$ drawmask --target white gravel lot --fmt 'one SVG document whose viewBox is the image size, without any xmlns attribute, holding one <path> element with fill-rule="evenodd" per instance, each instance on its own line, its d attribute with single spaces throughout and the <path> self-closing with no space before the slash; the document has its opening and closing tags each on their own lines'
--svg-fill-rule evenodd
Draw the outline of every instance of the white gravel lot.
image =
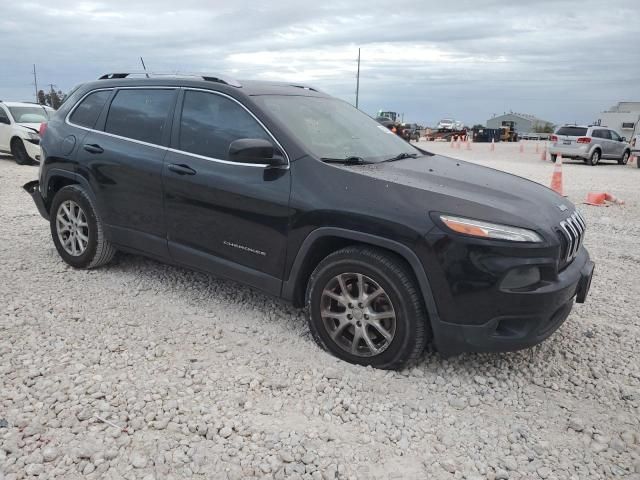
<svg viewBox="0 0 640 480">
<path fill-rule="evenodd" d="M 20 185 L 36 177 L 37 167 L 18 167 L 8 156 L 0 160 L 0 480 L 21 478 L 158 479 L 184 478 L 427 479 L 640 479 L 640 169 L 606 164 L 595 167 L 573 162 L 564 164 L 565 187 L 570 199 L 579 203 L 590 189 L 608 191 L 625 200 L 627 205 L 604 208 L 581 206 L 589 225 L 586 244 L 598 266 L 588 303 L 577 306 L 561 329 L 540 346 L 519 353 L 486 355 L 467 354 L 447 360 L 428 352 L 414 369 L 390 373 L 346 364 L 319 350 L 310 336 L 302 313 L 282 302 L 235 283 L 129 255 L 119 255 L 111 266 L 91 271 L 74 270 L 61 261 L 51 241 L 48 226 Z M 500 144 L 490 153 L 488 144 L 473 145 L 471 151 L 452 149 L 445 143 L 421 143 L 426 148 L 515 173 L 548 185 L 553 167 L 534 153 L 534 142 L 528 142 L 522 155 L 516 145 Z"/>
</svg>

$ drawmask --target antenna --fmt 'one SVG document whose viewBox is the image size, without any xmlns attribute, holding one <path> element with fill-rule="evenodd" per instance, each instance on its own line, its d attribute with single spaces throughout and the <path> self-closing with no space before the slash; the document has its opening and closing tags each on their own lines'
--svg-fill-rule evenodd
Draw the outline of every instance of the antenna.
<svg viewBox="0 0 640 480">
<path fill-rule="evenodd" d="M 360 68 L 360 47 L 358 50 L 357 71 L 356 95 L 356 99 L 355 106 L 358 110 L 359 98 L 359 88 Z"/>
<path fill-rule="evenodd" d="M 144 61 L 141 55 L 140 59 L 143 69 L 146 72 L 147 71 Z M 146 78 L 149 78 L 149 75 L 146 73 L 145 72 Z"/>
</svg>

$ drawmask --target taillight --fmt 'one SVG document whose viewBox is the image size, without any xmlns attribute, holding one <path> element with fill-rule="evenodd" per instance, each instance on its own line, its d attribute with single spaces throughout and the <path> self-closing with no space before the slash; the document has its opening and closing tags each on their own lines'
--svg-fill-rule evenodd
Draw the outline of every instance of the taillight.
<svg viewBox="0 0 640 480">
<path fill-rule="evenodd" d="M 558 141 L 558 137 L 556 135 L 552 135 L 550 138 L 550 139 L 552 142 L 556 142 Z"/>
<path fill-rule="evenodd" d="M 44 122 L 40 124 L 39 130 L 39 134 L 41 138 L 42 138 L 47 129 L 47 122 Z"/>
<path fill-rule="evenodd" d="M 591 138 L 587 137 L 580 137 L 577 139 L 577 143 L 582 144 L 588 144 L 591 142 Z"/>
</svg>

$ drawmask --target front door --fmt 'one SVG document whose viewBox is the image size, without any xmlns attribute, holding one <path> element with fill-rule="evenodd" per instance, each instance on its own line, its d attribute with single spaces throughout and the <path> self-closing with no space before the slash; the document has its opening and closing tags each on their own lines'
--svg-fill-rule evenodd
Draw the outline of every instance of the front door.
<svg viewBox="0 0 640 480">
<path fill-rule="evenodd" d="M 251 113 L 237 101 L 223 94 L 207 91 L 185 89 L 178 100 L 171 146 L 164 163 L 165 208 L 170 254 L 179 262 L 242 281 L 273 294 L 279 294 L 285 256 L 289 217 L 290 172 L 288 168 L 271 168 L 264 165 L 240 164 L 228 161 L 227 151 L 231 142 L 241 138 L 261 138 L 276 142 Z"/>
<path fill-rule="evenodd" d="M 624 153 L 626 147 L 626 143 L 621 141 L 623 140 L 618 133 L 610 129 L 611 143 L 611 153 L 612 157 L 617 158 L 621 158 Z"/>
<path fill-rule="evenodd" d="M 0 104 L 0 151 L 4 151 L 6 152 L 10 151 L 11 124 L 11 121 L 7 111 Z"/>
</svg>

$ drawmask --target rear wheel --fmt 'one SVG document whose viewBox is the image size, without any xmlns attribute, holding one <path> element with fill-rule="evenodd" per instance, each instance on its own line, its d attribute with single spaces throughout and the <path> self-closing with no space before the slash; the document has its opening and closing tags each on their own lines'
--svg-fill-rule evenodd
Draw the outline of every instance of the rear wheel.
<svg viewBox="0 0 640 480">
<path fill-rule="evenodd" d="M 628 162 L 630 157 L 630 153 L 629 151 L 625 151 L 622 157 L 618 160 L 618 164 L 622 165 L 626 165 Z"/>
<path fill-rule="evenodd" d="M 601 156 L 601 153 L 599 149 L 596 149 L 591 155 L 588 161 L 589 165 L 594 166 L 598 164 L 600 160 Z"/>
<path fill-rule="evenodd" d="M 50 225 L 53 241 L 58 252 L 65 262 L 76 268 L 88 269 L 100 266 L 109 262 L 115 254 L 115 249 L 104 236 L 103 225 L 91 200 L 84 190 L 77 185 L 71 185 L 61 189 L 55 196 L 52 202 L 50 213 Z"/>
<path fill-rule="evenodd" d="M 27 152 L 23 142 L 21 139 L 15 138 L 11 143 L 11 152 L 15 160 L 18 165 L 30 165 L 34 163 L 29 156 Z"/>
<path fill-rule="evenodd" d="M 307 316 L 311 333 L 318 344 L 336 356 L 348 362 L 385 369 L 398 369 L 415 362 L 422 353 L 429 337 L 429 331 L 423 302 L 412 273 L 399 257 L 372 247 L 353 246 L 340 250 L 328 256 L 316 267 L 309 280 L 306 293 Z"/>
</svg>

